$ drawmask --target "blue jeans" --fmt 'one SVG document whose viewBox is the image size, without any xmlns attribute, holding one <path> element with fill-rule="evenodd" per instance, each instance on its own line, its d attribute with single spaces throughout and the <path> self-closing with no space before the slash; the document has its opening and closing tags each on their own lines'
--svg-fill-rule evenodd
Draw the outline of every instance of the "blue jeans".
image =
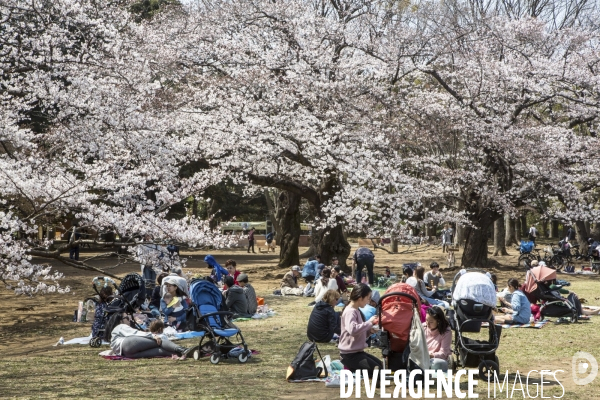
<svg viewBox="0 0 600 400">
<path fill-rule="evenodd" d="M 69 257 L 70 259 L 79 260 L 79 246 L 75 247 L 71 247 L 69 251 Z"/>
<path fill-rule="evenodd" d="M 362 271 L 364 267 L 366 267 L 369 284 L 371 287 L 374 283 L 374 275 L 373 271 L 374 265 L 374 257 L 359 257 L 357 260 L 357 265 L 355 275 L 356 273 L 356 282 L 361 284 L 362 275 Z"/>
<path fill-rule="evenodd" d="M 433 306 L 434 305 L 444 307 L 444 309 L 449 310 L 450 308 L 449 303 L 448 303 L 445 301 L 431 298 L 427 297 L 423 297 L 423 299 L 427 300 L 429 303 L 429 304 Z"/>
<path fill-rule="evenodd" d="M 143 278 L 145 282 L 146 287 L 149 288 L 154 288 L 157 274 L 151 266 L 143 266 Z"/>
</svg>

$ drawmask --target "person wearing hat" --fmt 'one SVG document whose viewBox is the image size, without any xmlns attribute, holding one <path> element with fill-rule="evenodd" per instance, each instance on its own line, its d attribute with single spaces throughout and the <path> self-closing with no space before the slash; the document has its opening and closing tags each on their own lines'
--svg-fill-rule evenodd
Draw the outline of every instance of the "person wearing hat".
<svg viewBox="0 0 600 400">
<path fill-rule="evenodd" d="M 248 314 L 253 315 L 257 313 L 258 304 L 255 290 L 254 289 L 251 284 L 248 283 L 248 275 L 244 273 L 240 273 L 238 277 L 239 286 L 242 287 L 245 296 L 247 300 L 248 308 Z"/>
<path fill-rule="evenodd" d="M 298 278 L 301 274 L 299 266 L 296 265 L 291 268 L 291 270 L 285 274 L 280 284 L 281 290 L 281 295 L 288 295 L 303 296 L 303 287 L 299 286 L 297 282 Z"/>
</svg>

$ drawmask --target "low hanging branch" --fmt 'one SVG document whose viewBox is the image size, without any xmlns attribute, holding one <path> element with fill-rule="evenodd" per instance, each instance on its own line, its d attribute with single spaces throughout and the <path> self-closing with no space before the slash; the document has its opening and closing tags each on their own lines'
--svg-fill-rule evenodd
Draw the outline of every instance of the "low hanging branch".
<svg viewBox="0 0 600 400">
<path fill-rule="evenodd" d="M 31 250 L 27 253 L 33 256 L 48 258 L 52 258 L 62 262 L 63 263 L 74 268 L 85 270 L 98 272 L 104 276 L 108 276 L 116 279 L 121 280 L 122 278 L 107 272 L 103 270 L 89 265 L 82 261 L 74 260 L 67 257 L 61 256 L 59 250 L 50 251 L 36 250 Z"/>
</svg>

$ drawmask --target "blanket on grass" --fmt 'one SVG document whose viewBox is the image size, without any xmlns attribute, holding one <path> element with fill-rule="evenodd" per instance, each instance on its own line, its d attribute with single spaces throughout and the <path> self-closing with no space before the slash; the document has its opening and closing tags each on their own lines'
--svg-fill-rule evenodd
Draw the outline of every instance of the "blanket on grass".
<svg viewBox="0 0 600 400">
<path fill-rule="evenodd" d="M 524 324 L 497 324 L 498 326 L 502 326 L 503 329 L 516 328 L 531 328 L 540 329 L 544 326 L 549 322 L 551 321 L 548 320 L 545 320 L 541 321 L 535 322 L 534 327 L 533 325 L 532 327 L 530 323 Z M 488 324 L 483 322 L 482 326 L 488 326 Z"/>
</svg>

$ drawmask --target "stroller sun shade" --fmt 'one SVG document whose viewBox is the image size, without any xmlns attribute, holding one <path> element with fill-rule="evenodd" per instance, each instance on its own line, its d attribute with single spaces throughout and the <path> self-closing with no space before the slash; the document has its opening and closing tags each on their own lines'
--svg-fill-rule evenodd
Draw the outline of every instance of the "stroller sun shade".
<svg viewBox="0 0 600 400">
<path fill-rule="evenodd" d="M 467 272 L 461 276 L 457 283 L 452 295 L 453 301 L 458 301 L 462 299 L 476 301 L 488 306 L 493 307 L 495 306 L 497 301 L 495 287 L 490 278 L 484 274 L 479 272 Z"/>
<path fill-rule="evenodd" d="M 132 273 L 125 276 L 121 282 L 118 289 L 120 294 L 135 308 L 139 307 L 144 303 L 146 296 L 146 290 L 145 285 L 143 279 L 140 275 L 135 273 Z"/>
<path fill-rule="evenodd" d="M 546 266 L 538 266 L 533 268 L 528 271 L 526 276 L 524 288 L 525 292 L 529 293 L 533 293 L 537 288 L 537 282 L 546 282 L 557 278 L 556 270 Z"/>
<path fill-rule="evenodd" d="M 197 279 L 193 279 L 190 285 L 190 292 L 191 298 L 194 303 L 199 306 L 204 305 L 212 305 L 218 310 L 220 309 L 222 300 L 222 296 L 220 291 L 216 285 L 209 281 L 205 280 Z"/>
<path fill-rule="evenodd" d="M 411 323 L 413 316 L 413 303 L 409 298 L 402 296 L 393 296 L 383 298 L 379 306 L 381 309 L 381 327 L 391 333 L 391 351 L 402 352 L 409 340 L 409 336 L 411 328 Z M 413 287 L 404 283 L 395 283 L 386 290 L 385 294 L 394 293 L 398 292 L 408 294 L 417 300 L 416 308 L 420 311 L 420 300 L 418 295 Z"/>
</svg>

